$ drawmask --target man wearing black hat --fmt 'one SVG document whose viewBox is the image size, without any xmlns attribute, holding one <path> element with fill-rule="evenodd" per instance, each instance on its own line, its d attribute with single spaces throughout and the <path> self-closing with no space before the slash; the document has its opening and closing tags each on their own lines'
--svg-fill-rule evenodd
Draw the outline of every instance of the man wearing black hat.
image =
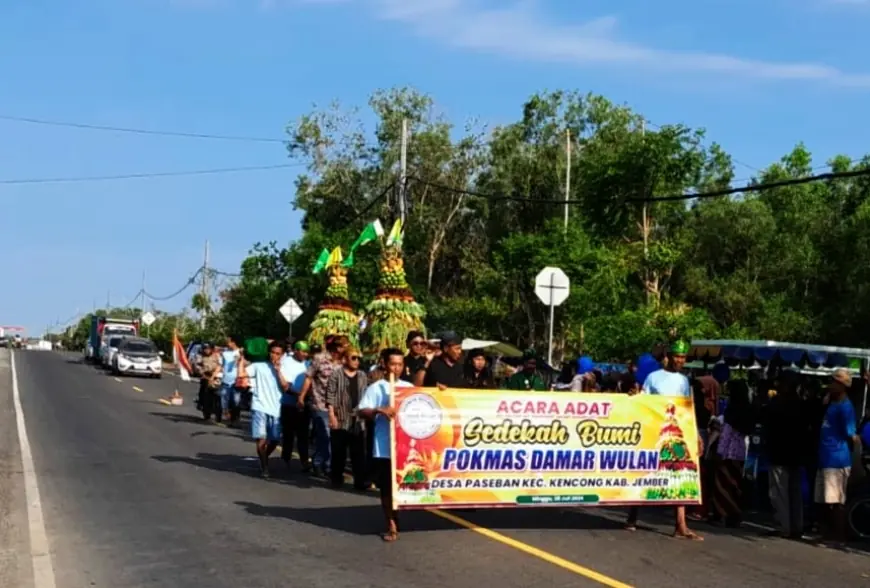
<svg viewBox="0 0 870 588">
<path fill-rule="evenodd" d="M 442 352 L 438 357 L 428 358 L 424 369 L 418 372 L 415 383 L 424 387 L 453 388 L 462 388 L 466 386 L 463 361 L 463 354 L 461 340 L 455 332 L 450 331 L 442 334 L 440 338 L 440 347 Z"/>
<path fill-rule="evenodd" d="M 522 369 L 513 374 L 505 383 L 505 388 L 511 390 L 529 390 L 544 391 L 547 389 L 544 381 L 537 369 L 537 355 L 534 349 L 527 349 L 523 355 L 523 364 Z"/>
</svg>

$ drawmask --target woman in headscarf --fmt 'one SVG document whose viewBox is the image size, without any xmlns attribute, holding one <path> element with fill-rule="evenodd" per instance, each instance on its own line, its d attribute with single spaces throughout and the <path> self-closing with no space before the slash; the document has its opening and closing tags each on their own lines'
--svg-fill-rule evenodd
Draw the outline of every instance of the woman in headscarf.
<svg viewBox="0 0 870 588">
<path fill-rule="evenodd" d="M 571 383 L 571 391 L 576 392 L 594 392 L 598 390 L 597 379 L 594 372 L 594 361 L 589 356 L 583 356 L 577 360 L 577 372 Z"/>
<path fill-rule="evenodd" d="M 465 366 L 465 378 L 467 383 L 467 387 L 473 389 L 494 389 L 495 385 L 492 370 L 490 369 L 483 349 L 473 349 L 467 353 Z"/>
<path fill-rule="evenodd" d="M 719 459 L 716 469 L 713 493 L 713 505 L 717 516 L 723 518 L 729 527 L 738 527 L 742 519 L 742 509 L 741 505 L 744 465 L 746 457 L 746 438 L 754 429 L 753 410 L 749 396 L 749 389 L 746 381 L 733 381 L 728 383 L 729 401 L 725 412 L 718 444 L 717 454 Z"/>
</svg>

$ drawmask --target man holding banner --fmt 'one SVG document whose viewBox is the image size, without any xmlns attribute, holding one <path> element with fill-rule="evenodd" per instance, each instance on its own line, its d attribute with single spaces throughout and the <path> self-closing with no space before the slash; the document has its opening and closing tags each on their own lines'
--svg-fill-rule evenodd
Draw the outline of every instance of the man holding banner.
<svg viewBox="0 0 870 588">
<path fill-rule="evenodd" d="M 642 384 L 642 393 L 646 394 L 678 398 L 690 398 L 692 394 L 689 379 L 680 372 L 685 364 L 688 351 L 688 344 L 684 341 L 677 341 L 671 346 L 665 367 L 652 372 Z M 703 537 L 688 529 L 685 506 L 675 506 L 675 513 L 676 519 L 674 537 L 702 541 Z M 628 519 L 625 526 L 627 530 L 635 531 L 637 527 L 638 507 L 632 507 L 629 511 Z M 698 452 L 700 456 L 703 452 L 703 441 L 699 435 L 698 440 Z"/>
<path fill-rule="evenodd" d="M 398 524 L 397 513 L 393 504 L 393 479 L 391 459 L 391 448 L 390 421 L 395 415 L 394 410 L 391 406 L 391 392 L 394 387 L 412 387 L 410 383 L 400 379 L 404 372 L 404 355 L 400 349 L 386 349 L 381 352 L 381 361 L 386 371 L 386 377 L 370 385 L 365 391 L 358 408 L 360 416 L 370 422 L 374 420 L 373 469 L 376 483 L 380 490 L 381 503 L 385 517 L 387 528 L 381 539 L 387 542 L 394 542 L 398 537 Z"/>
</svg>

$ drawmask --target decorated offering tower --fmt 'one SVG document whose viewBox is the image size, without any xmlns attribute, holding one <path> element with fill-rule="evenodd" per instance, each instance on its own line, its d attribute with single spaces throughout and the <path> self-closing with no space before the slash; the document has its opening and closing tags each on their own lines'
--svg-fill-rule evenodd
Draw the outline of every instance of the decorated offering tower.
<svg viewBox="0 0 870 588">
<path fill-rule="evenodd" d="M 659 453 L 659 471 L 655 473 L 656 478 L 666 478 L 668 482 L 667 487 L 647 489 L 647 499 L 671 500 L 696 498 L 700 493 L 699 474 L 697 466 L 692 459 L 690 450 L 685 440 L 683 431 L 676 418 L 676 408 L 674 404 L 668 403 L 665 413 L 665 419 L 660 431 L 657 446 Z"/>
<path fill-rule="evenodd" d="M 352 345 L 358 346 L 359 317 L 354 313 L 349 297 L 347 278 L 348 268 L 346 264 L 342 264 L 343 259 L 340 247 L 336 247 L 330 254 L 326 249 L 321 254 L 313 270 L 315 274 L 325 270 L 329 277 L 329 285 L 317 312 L 311 324 L 308 339 L 309 343 L 322 345 L 328 335 L 343 335 L 348 337 Z"/>
<path fill-rule="evenodd" d="M 393 347 L 407 352 L 405 343 L 408 332 L 414 330 L 425 332 L 423 321 L 426 313 L 424 307 L 417 302 L 406 279 L 402 254 L 402 236 L 403 228 L 400 220 L 397 220 L 387 238 L 382 244 L 381 257 L 379 262 L 380 278 L 375 297 L 366 310 L 370 342 L 366 351 L 373 354 L 383 349 Z"/>
</svg>

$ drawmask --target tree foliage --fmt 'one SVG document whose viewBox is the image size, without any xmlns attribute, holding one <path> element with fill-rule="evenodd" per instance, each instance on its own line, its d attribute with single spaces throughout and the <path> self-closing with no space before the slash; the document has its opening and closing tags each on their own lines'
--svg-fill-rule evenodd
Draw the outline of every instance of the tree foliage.
<svg viewBox="0 0 870 588">
<path fill-rule="evenodd" d="M 678 124 L 646 129 L 641 116 L 600 96 L 558 91 L 535 94 L 523 105 L 517 121 L 490 130 L 472 121 L 458 128 L 439 113 L 432 98 L 411 88 L 375 92 L 366 115 L 334 106 L 305 115 L 288 128 L 288 153 L 308 161 L 308 170 L 297 178 L 293 206 L 303 212 L 303 237 L 285 246 L 257 243 L 242 265 L 240 281 L 225 293 L 220 318 L 227 331 L 285 337 L 288 327 L 276 310 L 291 295 L 306 312 L 293 326 L 293 334 L 302 337 L 327 284 L 310 271 L 320 250 L 349 244 L 365 224 L 378 216 L 387 226 L 398 212 L 396 183 L 403 118 L 408 121 L 408 218 L 404 248 L 409 283 L 427 309 L 430 330 L 453 328 L 464 335 L 546 348 L 549 310 L 534 296 L 534 277 L 546 265 L 561 266 L 572 279 L 571 296 L 556 312 L 556 357 L 588 353 L 601 360 L 625 359 L 673 337 L 741 337 L 869 346 L 870 308 L 870 177 L 788 186 L 737 197 L 641 202 L 645 198 L 728 188 L 735 176 L 730 156 L 698 130 Z M 371 300 L 377 281 L 376 251 L 363 248 L 349 277 L 352 302 L 360 309 Z M 759 174 L 753 182 L 764 183 L 812 174 L 814 162 L 803 144 Z M 867 167 L 870 161 L 852 162 L 841 156 L 830 162 L 835 172 Z M 571 200 L 568 228 L 563 227 L 565 197 Z M 571 165 L 571 194 L 565 194 L 566 166 Z M 566 140 L 572 140 L 572 160 L 566 158 Z"/>
</svg>

